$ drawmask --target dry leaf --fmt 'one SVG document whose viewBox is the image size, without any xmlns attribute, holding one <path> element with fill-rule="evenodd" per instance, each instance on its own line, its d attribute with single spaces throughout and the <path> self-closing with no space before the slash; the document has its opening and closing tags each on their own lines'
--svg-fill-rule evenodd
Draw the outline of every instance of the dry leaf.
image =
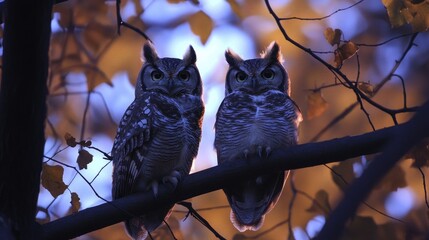
<svg viewBox="0 0 429 240">
<path fill-rule="evenodd" d="M 426 31 L 429 27 L 429 2 L 427 1 L 422 1 L 419 3 L 415 4 L 410 1 L 404 1 L 406 8 L 401 11 L 401 13 L 409 24 L 412 26 L 414 32 L 421 32 Z"/>
<path fill-rule="evenodd" d="M 67 186 L 63 181 L 63 176 L 64 170 L 62 166 L 57 165 L 51 166 L 45 163 L 43 166 L 41 176 L 42 186 L 48 190 L 54 198 L 55 198 L 64 193 L 64 192 L 67 188 Z"/>
<path fill-rule="evenodd" d="M 325 39 L 333 46 L 335 45 L 339 45 L 340 43 L 342 32 L 340 29 L 335 29 L 335 30 L 329 27 L 324 32 Z"/>
<path fill-rule="evenodd" d="M 344 61 L 354 56 L 359 49 L 357 45 L 350 41 L 348 41 L 335 50 L 334 55 L 335 53 L 335 59 L 334 61 L 337 68 L 341 67 Z"/>
<path fill-rule="evenodd" d="M 353 167 L 353 164 L 360 161 L 360 158 L 355 158 L 345 161 L 343 161 L 332 167 L 331 175 L 334 182 L 341 190 L 345 191 L 348 186 L 349 182 L 350 183 L 356 178 Z"/>
<path fill-rule="evenodd" d="M 312 204 L 306 211 L 310 212 L 319 213 L 325 215 L 325 216 L 329 214 L 331 210 L 331 207 L 329 201 L 329 197 L 328 193 L 324 190 L 319 190 L 316 194 L 314 199 L 313 200 Z"/>
<path fill-rule="evenodd" d="M 89 151 L 84 150 L 80 150 L 79 153 L 77 160 L 78 166 L 79 166 L 79 170 L 83 169 L 87 169 L 87 165 L 92 162 L 93 158 L 93 155 L 88 152 Z"/>
<path fill-rule="evenodd" d="M 319 116 L 325 112 L 328 106 L 328 104 L 325 99 L 324 99 L 320 90 L 316 90 L 318 91 L 312 91 L 307 97 L 307 117 L 309 120 L 315 117 Z"/>
<path fill-rule="evenodd" d="M 386 7 L 387 13 L 389 17 L 389 20 L 392 26 L 393 27 L 397 27 L 401 26 L 406 23 L 406 21 L 402 13 L 401 14 L 401 10 L 405 8 L 405 6 L 403 0 L 382 0 L 383 5 Z"/>
<path fill-rule="evenodd" d="M 71 206 L 71 210 L 73 213 L 77 213 L 79 210 L 81 206 L 80 199 L 77 193 L 76 192 L 72 192 L 71 195 L 71 202 L 70 200 Z"/>
<path fill-rule="evenodd" d="M 358 87 L 359 91 L 360 90 L 369 96 L 374 96 L 374 89 L 372 84 L 364 82 L 359 82 L 357 87 Z"/>
<path fill-rule="evenodd" d="M 71 147 L 75 147 L 77 144 L 76 140 L 70 133 L 66 133 L 64 136 L 65 140 L 66 140 L 66 144 Z"/>
<path fill-rule="evenodd" d="M 400 165 L 395 165 L 384 177 L 375 188 L 376 189 L 381 189 L 385 190 L 389 192 L 395 191 L 399 188 L 407 187 L 407 183 L 405 177 L 405 172 Z"/>
<path fill-rule="evenodd" d="M 204 44 L 206 43 L 212 31 L 214 24 L 212 20 L 207 14 L 202 11 L 200 11 L 189 17 L 189 22 L 192 32 L 200 37 L 200 41 Z"/>
<path fill-rule="evenodd" d="M 427 168 L 429 165 L 429 139 L 425 139 L 411 149 L 407 155 L 404 157 L 408 158 L 412 158 L 414 160 L 412 164 L 412 167 L 418 168 L 426 166 Z"/>
</svg>

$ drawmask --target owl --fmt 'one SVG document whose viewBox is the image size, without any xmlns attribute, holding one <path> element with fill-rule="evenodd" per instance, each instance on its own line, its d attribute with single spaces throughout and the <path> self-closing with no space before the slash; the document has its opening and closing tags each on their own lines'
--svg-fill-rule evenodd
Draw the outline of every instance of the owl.
<svg viewBox="0 0 429 240">
<path fill-rule="evenodd" d="M 199 72 L 195 64 L 197 55 L 191 45 L 182 59 L 170 58 L 159 58 L 152 44 L 147 42 L 143 48 L 143 58 L 144 62 L 137 80 L 134 100 L 127 109 L 120 122 L 112 149 L 113 169 L 112 195 L 114 200 L 137 192 L 152 191 L 156 198 L 159 184 L 170 184 L 174 189 L 184 177 L 188 175 L 194 158 L 196 157 L 201 137 L 201 128 L 204 109 L 202 98 L 202 83 Z M 133 239 L 145 239 L 149 233 L 156 229 L 169 215 L 173 205 L 167 207 L 155 209 L 141 216 L 137 216 L 125 221 L 126 230 Z"/>
<path fill-rule="evenodd" d="M 245 60 L 230 50 L 226 51 L 225 56 L 229 66 L 225 83 L 225 97 L 218 110 L 215 125 L 215 140 L 214 144 L 217 154 L 218 164 L 239 159 L 247 159 L 251 155 L 255 155 L 262 161 L 269 159 L 271 150 L 279 148 L 284 149 L 297 144 L 298 138 L 298 126 L 302 118 L 299 108 L 290 97 L 290 81 L 287 73 L 281 63 L 282 57 L 278 44 L 273 42 L 261 56 L 260 58 Z M 243 182 L 232 183 L 223 189 L 231 208 L 230 219 L 234 226 L 241 232 L 248 230 L 256 231 L 262 226 L 265 216 L 274 206 L 278 200 L 289 172 L 279 171 L 269 174 L 261 175 Z"/>
</svg>

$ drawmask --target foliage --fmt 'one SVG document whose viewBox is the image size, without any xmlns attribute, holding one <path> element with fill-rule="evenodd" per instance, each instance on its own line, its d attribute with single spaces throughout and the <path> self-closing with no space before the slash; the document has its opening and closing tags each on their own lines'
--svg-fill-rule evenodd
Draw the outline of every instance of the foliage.
<svg viewBox="0 0 429 240">
<path fill-rule="evenodd" d="M 424 44 L 419 52 L 408 53 L 418 47 L 415 32 L 427 37 L 429 6 L 427 1 L 393 0 L 382 0 L 385 10 L 379 7 L 370 11 L 369 0 L 338 4 L 345 1 L 333 1 L 334 10 L 325 5 L 314 6 L 306 1 L 296 1 L 274 7 L 274 15 L 268 15 L 269 1 L 226 1 L 223 7 L 229 11 L 228 16 L 220 20 L 206 7 L 204 1 L 167 0 L 172 8 L 188 7 L 191 11 L 184 11 L 167 22 L 155 23 L 146 19 L 144 14 L 154 10 L 152 5 L 138 0 L 118 1 L 123 14 L 131 4 L 135 11 L 124 19 L 116 17 L 116 5 L 100 0 L 93 1 L 73 0 L 54 5 L 54 22 L 59 27 L 52 35 L 50 56 L 48 136 L 55 142 L 50 150 L 45 153 L 46 162 L 43 166 L 41 184 L 52 196 L 52 202 L 40 207 L 50 216 L 62 216 L 90 206 L 81 187 L 72 186 L 80 177 L 101 201 L 108 201 L 109 195 L 100 196 L 94 186 L 100 175 L 111 176 L 105 169 L 108 164 L 110 148 L 93 139 L 95 135 L 103 134 L 114 138 L 117 119 L 112 119 L 111 108 L 99 91 L 103 87 L 115 88 L 112 78 L 125 72 L 131 84 L 135 83 L 141 66 L 139 49 L 148 36 L 157 44 L 155 36 L 163 31 L 171 32 L 187 24 L 203 49 L 209 46 L 219 28 L 225 22 L 251 36 L 257 52 L 273 40 L 280 41 L 294 88 L 292 96 L 306 115 L 301 130 L 301 143 L 319 140 L 323 134 L 326 139 L 352 134 L 356 134 L 405 122 L 417 108 L 408 106 L 408 101 L 414 106 L 419 106 L 424 100 L 424 89 L 429 89 L 423 80 L 427 75 L 423 71 L 427 66 L 429 48 Z M 279 235 L 292 237 L 297 228 L 306 229 L 307 224 L 318 215 L 328 217 L 350 183 L 360 176 L 356 169 L 366 169 L 371 163 L 373 156 L 364 156 L 335 164 L 300 170 L 290 180 L 291 186 L 286 188 L 279 204 L 267 217 L 266 226 L 257 233 L 236 233 L 229 223 L 229 208 L 203 210 L 208 206 L 224 206 L 226 201 L 220 192 L 191 199 L 201 218 L 185 218 L 177 208 L 167 225 L 154 232 L 155 239 L 168 238 L 172 234 L 179 239 L 206 238 L 212 234 L 205 223 L 203 228 L 198 222 L 205 219 L 213 229 L 229 239 L 276 239 Z M 420 237 L 427 233 L 427 216 L 413 217 L 414 212 L 428 209 L 421 203 L 427 194 L 422 179 L 414 177 L 416 168 L 422 172 L 424 183 L 429 158 L 428 141 L 423 141 L 411 150 L 401 164 L 395 166 L 374 189 L 362 208 L 349 223 L 343 235 L 343 239 L 399 239 L 407 234 Z M 411 188 L 418 199 L 409 213 L 399 219 L 385 211 L 384 202 L 397 188 Z M 329 19 L 347 19 L 347 11 L 365 14 L 366 30 L 354 32 Z M 213 73 L 214 77 L 205 80 L 205 91 L 209 96 L 211 87 L 223 86 L 222 77 Z M 61 211 L 62 203 L 57 203 L 69 188 L 67 211 Z M 95 237 L 111 236 L 108 228 L 91 234 Z M 203 160 L 209 153 L 201 151 L 198 160 Z M 255 23 L 257 22 L 271 22 L 270 28 Z M 94 99 L 97 95 L 103 103 L 96 105 Z M 303 14 L 314 18 L 288 17 Z M 182 218 L 189 224 L 186 229 L 182 225 Z M 210 56 L 212 65 L 217 64 L 214 57 Z M 218 64 L 217 69 L 225 69 L 224 65 Z M 394 49 L 396 55 L 385 53 Z M 226 49 L 217 49 L 223 53 Z"/>
</svg>

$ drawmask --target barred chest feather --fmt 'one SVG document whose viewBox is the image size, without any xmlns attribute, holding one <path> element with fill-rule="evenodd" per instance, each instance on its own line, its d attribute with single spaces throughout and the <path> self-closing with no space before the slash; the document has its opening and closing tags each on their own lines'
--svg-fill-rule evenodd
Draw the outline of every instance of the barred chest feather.
<svg viewBox="0 0 429 240">
<path fill-rule="evenodd" d="M 237 91 L 228 95 L 225 99 L 217 117 L 216 128 L 217 134 L 215 145 L 221 155 L 228 156 L 233 156 L 237 153 L 246 149 L 252 150 L 257 146 L 262 146 L 276 148 L 292 145 L 297 143 L 297 127 L 300 120 L 296 107 L 293 102 L 287 95 L 280 91 L 275 90 L 271 90 L 258 95 L 254 95 L 241 91 Z"/>
</svg>

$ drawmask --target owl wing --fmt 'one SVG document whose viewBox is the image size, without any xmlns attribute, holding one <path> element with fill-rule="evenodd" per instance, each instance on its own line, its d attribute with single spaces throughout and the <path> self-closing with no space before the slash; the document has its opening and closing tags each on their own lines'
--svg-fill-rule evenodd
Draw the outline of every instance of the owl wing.
<svg viewBox="0 0 429 240">
<path fill-rule="evenodd" d="M 143 162 L 144 158 L 138 158 L 132 157 L 132 152 L 137 149 L 140 148 L 151 139 L 151 134 L 153 131 L 151 122 L 152 124 L 153 109 L 149 103 L 149 99 L 143 96 L 144 101 L 136 99 L 127 109 L 119 124 L 118 130 L 114 142 L 112 150 L 113 163 L 114 167 L 113 174 L 113 178 L 112 195 L 114 199 L 119 198 L 130 193 Z"/>
</svg>

